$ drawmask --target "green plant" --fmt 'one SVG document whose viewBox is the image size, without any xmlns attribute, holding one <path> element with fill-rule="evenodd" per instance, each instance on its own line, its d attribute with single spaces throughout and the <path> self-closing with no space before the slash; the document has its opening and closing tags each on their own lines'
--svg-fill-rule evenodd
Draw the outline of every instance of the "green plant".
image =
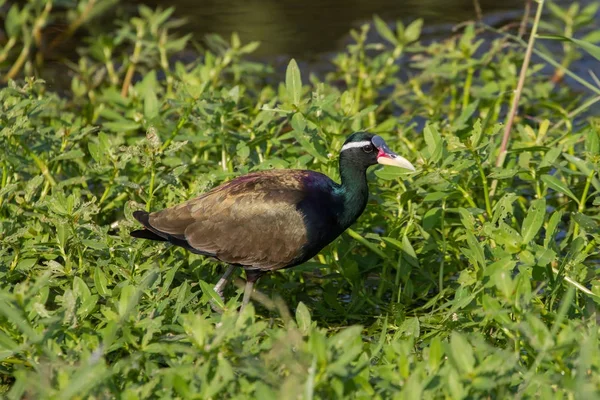
<svg viewBox="0 0 600 400">
<path fill-rule="evenodd" d="M 421 22 L 390 28 L 378 18 L 374 24 L 384 43 L 367 42 L 368 24 L 352 34 L 356 41 L 334 59 L 334 71 L 325 77 L 311 76 L 303 82 L 297 63 L 291 60 L 285 77 L 274 79 L 271 67 L 244 59 L 258 45 L 212 37 L 193 63 L 173 62 L 170 56 L 187 44 L 188 37 L 170 36 L 170 12 L 141 7 L 139 16 L 121 21 L 114 40 L 99 34 L 78 49 L 80 56 L 67 98 L 59 96 L 33 76 L 0 89 L 0 391 L 8 398 L 35 397 L 62 398 L 173 398 L 333 398 L 595 397 L 600 393 L 597 312 L 599 297 L 600 122 L 596 116 L 571 120 L 590 108 L 594 93 L 587 99 L 543 73 L 548 59 L 572 75 L 564 59 L 537 47 L 527 73 L 504 164 L 496 167 L 503 122 L 523 59 L 523 42 L 504 35 L 489 39 L 481 35 L 480 25 L 468 25 L 460 35 L 426 45 L 418 40 Z M 211 312 L 207 287 L 219 278 L 221 265 L 181 250 L 130 239 L 133 209 L 157 209 L 183 201 L 241 173 L 264 168 L 311 168 L 336 178 L 336 153 L 348 132 L 364 129 L 376 132 L 420 168 L 414 176 L 387 168 L 373 170 L 377 181 L 369 207 L 355 226 L 308 264 L 264 277 L 257 288 L 267 297 L 237 316 L 240 291 L 230 287 L 223 315 Z M 11 49 L 4 61 L 13 66 L 20 56 Z M 564 57 L 573 58 L 582 49 L 574 44 Z M 399 79 L 402 68 L 412 68 L 408 79 Z M 543 22 L 541 33 L 558 33 Z"/>
</svg>

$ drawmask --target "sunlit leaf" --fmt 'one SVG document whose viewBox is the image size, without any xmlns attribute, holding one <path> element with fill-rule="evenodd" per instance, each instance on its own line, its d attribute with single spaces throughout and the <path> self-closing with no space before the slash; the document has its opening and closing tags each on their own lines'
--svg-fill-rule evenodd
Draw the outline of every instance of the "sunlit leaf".
<svg viewBox="0 0 600 400">
<path fill-rule="evenodd" d="M 566 195 L 572 199 L 579 203 L 579 199 L 577 199 L 573 192 L 559 179 L 552 175 L 542 175 L 541 177 L 542 181 L 548 185 L 551 188 L 556 191 Z"/>
<path fill-rule="evenodd" d="M 301 78 L 300 71 L 296 62 L 294 59 L 291 59 L 287 67 L 286 72 L 286 90 L 289 98 L 294 105 L 299 105 L 301 97 L 302 91 L 302 83 Z"/>
</svg>

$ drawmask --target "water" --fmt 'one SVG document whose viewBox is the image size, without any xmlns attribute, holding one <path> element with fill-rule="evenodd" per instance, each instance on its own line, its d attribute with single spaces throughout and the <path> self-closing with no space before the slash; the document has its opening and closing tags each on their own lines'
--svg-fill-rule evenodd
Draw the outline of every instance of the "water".
<svg viewBox="0 0 600 400">
<path fill-rule="evenodd" d="M 133 0 L 129 5 L 143 3 L 150 6 L 175 7 L 175 16 L 187 18 L 188 23 L 181 28 L 182 33 L 192 33 L 195 40 L 201 40 L 206 34 L 215 33 L 228 38 L 234 32 L 238 33 L 243 43 L 258 41 L 262 44 L 251 57 L 273 65 L 280 79 L 290 58 L 295 57 L 300 62 L 302 71 L 308 70 L 319 75 L 331 69 L 330 60 L 336 52 L 340 51 L 351 41 L 349 33 L 351 29 L 372 21 L 375 14 L 390 23 L 399 20 L 406 24 L 418 18 L 424 18 L 423 38 L 425 43 L 434 40 L 446 38 L 453 34 L 452 29 L 456 24 L 477 19 L 476 4 L 480 7 L 483 20 L 486 24 L 498 27 L 513 23 L 516 29 L 523 15 L 526 0 L 505 0 L 500 2 L 493 0 L 301 0 L 172 0 L 168 2 L 163 0 Z M 598 71 L 599 61 L 584 52 L 583 57 L 572 64 L 569 68 L 579 76 L 589 78 L 589 71 Z M 543 45 L 553 53 L 562 54 L 562 44 L 557 41 L 544 40 Z M 600 29 L 600 12 L 591 25 L 576 33 L 579 38 L 592 30 Z M 590 91 L 567 76 L 563 81 L 572 88 L 586 94 Z M 580 119 L 600 112 L 600 102 L 586 112 Z M 554 0 L 563 8 L 574 2 L 570 0 Z M 535 14 L 538 2 L 531 0 L 530 17 Z M 598 0 L 579 0 L 581 8 Z M 548 22 L 549 7 L 545 6 L 543 21 Z M 374 32 L 368 40 L 380 40 Z M 540 62 L 539 57 L 533 56 L 533 62 Z M 548 73 L 552 74 L 554 69 L 548 68 Z"/>
<path fill-rule="evenodd" d="M 292 0 L 176 0 L 166 1 L 158 0 L 140 1 L 151 6 L 176 7 L 175 16 L 187 18 L 188 23 L 182 30 L 193 33 L 197 40 L 209 33 L 216 33 L 228 37 L 234 32 L 238 33 L 244 43 L 251 41 L 260 41 L 261 45 L 255 54 L 259 56 L 278 56 L 297 57 L 307 60 L 317 55 L 340 50 L 348 38 L 348 31 L 370 21 L 375 13 L 387 21 L 401 20 L 407 22 L 420 18 L 424 18 L 426 27 L 443 24 L 453 24 L 476 18 L 475 0 Z M 501 2 L 493 0 L 478 0 L 483 14 L 499 22 L 517 18 L 522 15 L 525 0 L 505 0 Z"/>
</svg>

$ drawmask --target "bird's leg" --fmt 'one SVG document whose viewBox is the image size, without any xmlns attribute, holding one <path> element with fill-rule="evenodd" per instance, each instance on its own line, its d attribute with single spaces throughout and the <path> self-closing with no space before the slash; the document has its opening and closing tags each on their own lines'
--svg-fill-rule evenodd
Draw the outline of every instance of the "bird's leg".
<svg viewBox="0 0 600 400">
<path fill-rule="evenodd" d="M 227 269 L 222 276 L 216 285 L 215 284 L 214 291 L 222 298 L 220 299 L 224 300 L 223 293 L 224 288 L 228 281 L 235 268 L 235 266 L 231 265 L 229 265 Z"/>
<path fill-rule="evenodd" d="M 214 290 L 219 296 L 225 304 L 225 300 L 223 294 L 223 290 L 229 279 L 229 278 L 235 269 L 235 266 L 229 265 L 227 269 L 222 276 L 216 285 L 215 284 Z M 211 300 L 210 304 L 213 311 L 218 312 L 222 311 L 219 306 L 212 301 Z"/>
<path fill-rule="evenodd" d="M 265 272 L 257 270 L 246 270 L 246 282 L 243 299 L 241 308 L 240 309 L 240 313 L 242 313 L 244 309 L 249 302 L 253 291 L 253 287 L 255 283 Z"/>
</svg>

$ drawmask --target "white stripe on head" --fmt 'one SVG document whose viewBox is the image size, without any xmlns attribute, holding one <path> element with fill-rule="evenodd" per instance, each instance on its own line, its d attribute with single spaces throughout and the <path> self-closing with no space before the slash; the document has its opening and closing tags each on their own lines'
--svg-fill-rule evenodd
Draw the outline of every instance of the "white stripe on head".
<svg viewBox="0 0 600 400">
<path fill-rule="evenodd" d="M 367 145 L 371 144 L 373 143 L 369 140 L 365 140 L 367 141 L 353 142 L 351 142 L 346 144 L 341 148 L 340 152 L 341 152 L 348 149 L 366 146 Z"/>
</svg>

